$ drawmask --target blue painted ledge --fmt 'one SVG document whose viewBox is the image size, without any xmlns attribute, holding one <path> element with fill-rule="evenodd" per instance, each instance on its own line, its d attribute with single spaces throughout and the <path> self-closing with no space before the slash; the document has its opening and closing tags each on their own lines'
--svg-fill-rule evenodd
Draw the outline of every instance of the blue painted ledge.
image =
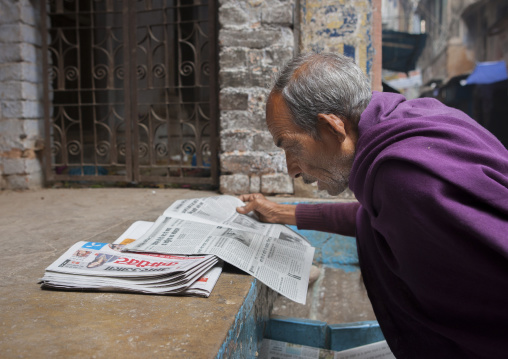
<svg viewBox="0 0 508 359">
<path fill-rule="evenodd" d="M 268 321 L 264 337 L 269 339 L 296 344 L 338 351 L 369 344 L 384 340 L 384 337 L 377 321 L 367 321 L 330 325 L 324 322 L 306 319 L 274 316 Z"/>
</svg>

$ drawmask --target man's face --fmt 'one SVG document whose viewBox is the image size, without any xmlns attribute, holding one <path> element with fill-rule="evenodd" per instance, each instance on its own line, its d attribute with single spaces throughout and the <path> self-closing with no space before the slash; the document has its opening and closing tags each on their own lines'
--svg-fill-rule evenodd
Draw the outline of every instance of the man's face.
<svg viewBox="0 0 508 359">
<path fill-rule="evenodd" d="M 337 195 L 345 190 L 348 186 L 349 176 L 354 157 L 356 138 L 352 133 L 342 136 L 327 120 L 328 116 L 324 116 L 324 119 L 319 121 L 318 130 L 321 138 L 317 140 L 294 124 L 291 119 L 291 114 L 280 93 L 272 93 L 268 99 L 266 110 L 266 123 L 277 147 L 281 148 L 285 151 L 288 173 L 294 178 L 301 177 L 305 183 L 312 183 L 317 181 L 318 189 L 325 190 L 331 195 Z"/>
</svg>

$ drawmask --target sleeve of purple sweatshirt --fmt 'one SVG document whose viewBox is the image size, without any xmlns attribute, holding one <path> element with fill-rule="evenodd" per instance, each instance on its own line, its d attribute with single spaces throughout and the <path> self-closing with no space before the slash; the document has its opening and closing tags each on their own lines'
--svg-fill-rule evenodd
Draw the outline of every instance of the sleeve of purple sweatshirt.
<svg viewBox="0 0 508 359">
<path fill-rule="evenodd" d="M 326 232 L 335 233 L 348 236 L 355 236 L 356 228 L 356 214 L 360 205 L 358 202 L 351 202 L 349 203 L 332 203 L 310 204 L 298 204 L 296 208 L 296 221 L 298 229 L 303 229 L 316 230 Z"/>
</svg>

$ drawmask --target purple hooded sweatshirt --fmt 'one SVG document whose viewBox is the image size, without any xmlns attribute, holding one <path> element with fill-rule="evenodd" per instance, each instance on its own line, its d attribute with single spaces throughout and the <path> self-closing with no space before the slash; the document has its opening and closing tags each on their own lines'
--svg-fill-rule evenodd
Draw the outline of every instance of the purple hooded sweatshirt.
<svg viewBox="0 0 508 359">
<path fill-rule="evenodd" d="M 359 203 L 341 204 L 297 205 L 297 227 L 351 235 L 356 234 L 360 265 L 368 294 L 386 340 L 397 358 L 508 358 L 508 152 L 495 137 L 462 112 L 445 106 L 436 100 L 427 98 L 407 101 L 402 95 L 374 92 L 371 101 L 361 117 L 355 158 L 350 177 L 350 185 Z"/>
</svg>

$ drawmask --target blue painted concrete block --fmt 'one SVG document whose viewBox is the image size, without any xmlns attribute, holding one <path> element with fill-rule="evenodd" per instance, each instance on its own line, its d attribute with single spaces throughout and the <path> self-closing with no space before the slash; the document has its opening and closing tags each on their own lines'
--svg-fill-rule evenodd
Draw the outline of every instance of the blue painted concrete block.
<svg viewBox="0 0 508 359">
<path fill-rule="evenodd" d="M 377 321 L 366 321 L 362 322 L 329 325 L 329 336 L 330 350 L 339 351 L 344 350 L 385 340 L 381 330 Z"/>
<path fill-rule="evenodd" d="M 278 316 L 272 316 L 268 322 L 265 331 L 264 338 L 290 343 L 331 350 L 336 351 L 340 351 L 385 340 L 377 321 L 367 321 L 329 325 L 325 322 L 306 319 Z"/>
<path fill-rule="evenodd" d="M 274 316 L 269 319 L 266 329 L 264 337 L 269 339 L 320 348 L 327 348 L 328 346 L 327 323 L 308 319 L 293 318 L 278 316 Z"/>
</svg>

